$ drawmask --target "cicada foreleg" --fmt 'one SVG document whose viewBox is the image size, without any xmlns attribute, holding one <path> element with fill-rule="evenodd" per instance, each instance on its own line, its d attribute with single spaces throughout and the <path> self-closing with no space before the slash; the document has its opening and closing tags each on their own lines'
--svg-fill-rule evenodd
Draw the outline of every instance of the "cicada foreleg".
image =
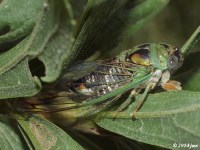
<svg viewBox="0 0 200 150">
<path fill-rule="evenodd" d="M 177 81 L 173 80 L 170 80 L 170 73 L 167 71 L 163 73 L 161 81 L 161 86 L 164 90 L 168 91 L 181 90 L 182 90 L 181 83 Z"/>
<path fill-rule="evenodd" d="M 170 80 L 164 83 L 161 83 L 162 88 L 167 91 L 181 90 L 182 90 L 181 83 L 177 81 L 173 80 Z"/>
<path fill-rule="evenodd" d="M 145 89 L 144 94 L 143 92 L 142 96 L 134 110 L 132 114 L 131 113 L 132 118 L 135 118 L 135 114 L 140 108 L 145 100 L 147 96 L 149 91 L 153 89 L 154 89 L 155 85 L 156 87 L 157 82 L 153 81 L 154 82 L 149 82 Z M 182 89 L 180 85 L 180 82 L 172 80 L 168 80 L 167 82 L 162 82 L 161 84 L 162 88 L 168 91 L 176 90 L 180 90 Z"/>
</svg>

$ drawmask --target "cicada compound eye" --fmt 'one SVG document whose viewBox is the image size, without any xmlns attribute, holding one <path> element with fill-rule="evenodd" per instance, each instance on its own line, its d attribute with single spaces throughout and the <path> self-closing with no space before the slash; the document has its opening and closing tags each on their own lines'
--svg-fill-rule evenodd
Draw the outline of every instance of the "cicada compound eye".
<svg viewBox="0 0 200 150">
<path fill-rule="evenodd" d="M 169 56 L 168 61 L 168 67 L 171 69 L 177 68 L 182 64 L 183 58 L 182 53 L 180 52 L 181 51 L 176 48 L 174 52 Z"/>
<path fill-rule="evenodd" d="M 150 65 L 149 50 L 147 49 L 140 49 L 135 52 L 131 54 L 130 59 L 133 63 L 140 65 L 149 66 Z"/>
<path fill-rule="evenodd" d="M 169 57 L 168 60 L 168 66 L 170 69 L 173 68 L 177 67 L 179 62 L 178 63 L 178 58 L 175 56 L 173 55 Z"/>
</svg>

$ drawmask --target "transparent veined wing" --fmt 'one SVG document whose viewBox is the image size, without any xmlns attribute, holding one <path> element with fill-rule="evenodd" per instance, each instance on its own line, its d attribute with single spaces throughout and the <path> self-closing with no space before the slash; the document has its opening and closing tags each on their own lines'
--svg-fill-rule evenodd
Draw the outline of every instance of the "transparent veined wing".
<svg viewBox="0 0 200 150">
<path fill-rule="evenodd" d="M 21 100 L 20 110 L 24 111 L 37 112 L 54 112 L 61 111 L 89 106 L 90 107 L 87 112 L 98 112 L 109 106 L 119 98 L 123 94 L 130 90 L 135 88 L 146 82 L 150 79 L 152 75 L 147 73 L 145 74 L 138 72 L 141 68 L 136 65 L 125 62 L 119 62 L 113 59 L 101 61 L 91 62 L 86 62 L 78 63 L 68 68 L 65 73 L 57 83 L 44 87 L 43 91 L 34 97 L 27 99 Z M 19 107 L 19 101 L 18 104 Z"/>
</svg>

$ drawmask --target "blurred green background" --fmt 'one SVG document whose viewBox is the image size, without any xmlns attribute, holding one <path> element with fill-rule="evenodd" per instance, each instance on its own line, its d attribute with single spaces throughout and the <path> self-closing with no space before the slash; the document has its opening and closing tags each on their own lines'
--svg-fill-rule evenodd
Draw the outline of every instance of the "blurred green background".
<svg viewBox="0 0 200 150">
<path fill-rule="evenodd" d="M 127 41 L 127 47 L 132 47 L 139 44 L 147 42 L 162 42 L 174 45 L 180 48 L 186 41 L 196 29 L 200 24 L 200 1 L 198 0 L 171 0 L 167 6 L 157 15 L 151 20 L 129 40 L 133 42 Z M 199 49 L 200 44 L 198 44 L 195 48 L 195 49 Z"/>
</svg>

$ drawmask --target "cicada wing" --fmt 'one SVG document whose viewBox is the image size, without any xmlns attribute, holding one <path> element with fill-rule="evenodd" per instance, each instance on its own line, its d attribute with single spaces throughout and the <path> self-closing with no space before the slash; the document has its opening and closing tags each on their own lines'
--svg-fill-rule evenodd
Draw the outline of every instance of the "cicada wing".
<svg viewBox="0 0 200 150">
<path fill-rule="evenodd" d="M 51 96 L 45 97 L 47 96 L 36 95 L 36 96 L 28 98 L 26 98 L 18 100 L 13 100 L 11 101 L 12 109 L 13 109 L 18 112 L 22 112 L 39 113 L 48 113 L 62 111 L 66 110 L 73 109 L 77 108 L 77 102 L 76 104 L 73 100 L 66 96 Z"/>
<path fill-rule="evenodd" d="M 77 116 L 78 117 L 83 117 L 93 115 L 98 113 L 108 108 L 109 107 L 121 97 L 121 95 L 130 90 L 135 88 L 139 86 L 145 82 L 147 82 L 152 76 L 152 74 L 147 74 L 149 75 L 143 75 L 135 77 L 133 81 L 129 83 L 124 84 L 122 87 L 104 95 L 98 97 L 92 98 L 86 98 L 86 100 L 73 106 L 69 107 L 63 108 L 57 111 L 66 110 L 79 108 L 83 108 Z M 78 96 L 77 94 L 76 96 Z M 85 106 L 85 110 L 84 108 Z"/>
<path fill-rule="evenodd" d="M 89 99 L 83 103 L 80 103 L 79 106 L 80 107 L 91 105 L 94 105 L 105 101 L 106 100 L 121 94 L 123 94 L 128 91 L 135 88 L 148 81 L 152 76 L 152 74 L 147 74 L 149 75 L 139 75 L 132 80 L 132 82 L 128 83 L 121 87 L 113 91 L 111 91 L 111 92 L 96 98 L 93 98 Z"/>
<path fill-rule="evenodd" d="M 97 106 L 110 106 L 108 104 L 113 98 L 126 92 L 138 86 L 142 83 L 146 81 L 151 78 L 152 74 L 144 75 L 146 74 L 137 73 L 137 67 L 131 66 L 136 70 L 130 70 L 129 64 L 125 65 L 122 63 L 117 61 L 113 61 L 113 59 L 109 60 L 90 62 L 80 62 L 72 66 L 65 70 L 65 73 L 57 83 L 47 87 L 43 89 L 43 91 L 33 98 L 36 99 L 33 104 L 28 98 L 21 101 L 27 104 L 24 108 L 22 107 L 25 111 L 36 112 L 52 112 L 61 111 L 80 108 L 83 107 Z M 83 92 L 72 91 L 68 86 L 69 86 L 71 82 L 75 83 L 79 85 L 82 80 L 78 80 L 85 77 L 91 74 L 89 73 L 95 74 L 99 77 L 105 77 L 110 75 L 112 78 L 116 77 L 113 83 L 107 81 L 99 78 L 100 82 L 92 82 L 93 85 L 88 85 L 92 83 L 84 82 L 82 83 L 86 88 L 88 87 L 95 86 L 99 88 L 95 88 L 94 92 L 87 95 Z M 103 86 L 106 87 L 110 86 L 111 90 L 102 95 L 95 94 L 101 91 Z M 110 69 L 116 70 L 120 70 L 120 72 L 111 72 L 110 74 Z M 112 88 L 113 85 L 118 85 L 117 89 Z M 59 86 L 65 86 L 63 88 Z M 121 79 L 117 77 L 123 78 Z M 96 81 L 99 79 L 95 80 Z"/>
<path fill-rule="evenodd" d="M 79 109 L 82 114 L 77 116 L 87 116 L 98 113 L 99 112 L 105 109 L 113 104 L 119 97 L 121 95 L 130 90 L 135 88 L 140 85 L 140 84 L 149 80 L 152 76 L 151 74 L 147 74 L 149 75 L 135 77 L 133 81 L 129 83 L 124 84 L 122 87 L 104 95 L 97 97 L 92 97 L 91 99 L 91 95 L 89 96 L 71 92 L 60 92 L 55 95 L 51 95 L 45 94 L 49 96 L 45 98 L 45 96 L 40 93 L 40 94 L 36 96 L 31 98 L 27 98 L 19 101 L 20 100 L 15 100 L 15 102 L 19 111 L 23 112 L 27 112 L 40 113 L 47 112 L 49 113 L 54 112 L 65 111 L 75 109 Z M 81 101 L 78 99 L 82 97 Z M 85 96 L 84 100 L 83 96 Z M 84 111 L 84 113 L 81 112 Z"/>
<path fill-rule="evenodd" d="M 99 113 L 104 111 L 105 110 L 106 110 L 112 106 L 113 106 L 113 105 L 121 96 L 122 95 L 118 95 L 114 97 L 112 97 L 108 99 L 104 102 L 94 105 L 90 106 L 91 107 L 86 107 L 86 109 L 81 110 L 80 113 L 77 114 L 77 117 L 81 118 L 82 117 L 87 117 L 98 114 Z"/>
<path fill-rule="evenodd" d="M 61 80 L 70 81 L 74 81 L 79 79 L 87 75 L 96 70 L 97 67 L 101 65 L 101 61 L 91 62 L 83 61 L 79 61 L 73 64 L 74 65 L 67 67 L 69 68 L 64 69 L 63 74 L 61 76 Z"/>
<path fill-rule="evenodd" d="M 105 111 L 108 107 L 113 106 L 113 102 L 114 104 L 121 96 L 123 94 L 128 91 L 137 87 L 141 84 L 147 82 L 152 76 L 152 74 L 147 74 L 149 75 L 139 76 L 132 81 L 131 83 L 127 84 L 120 88 L 114 91 L 102 96 L 92 100 L 92 99 L 86 101 L 86 102 L 79 104 L 79 107 L 87 106 L 91 106 L 90 107 L 81 112 L 78 116 L 81 117 L 93 115 L 103 111 L 104 109 Z"/>
</svg>

